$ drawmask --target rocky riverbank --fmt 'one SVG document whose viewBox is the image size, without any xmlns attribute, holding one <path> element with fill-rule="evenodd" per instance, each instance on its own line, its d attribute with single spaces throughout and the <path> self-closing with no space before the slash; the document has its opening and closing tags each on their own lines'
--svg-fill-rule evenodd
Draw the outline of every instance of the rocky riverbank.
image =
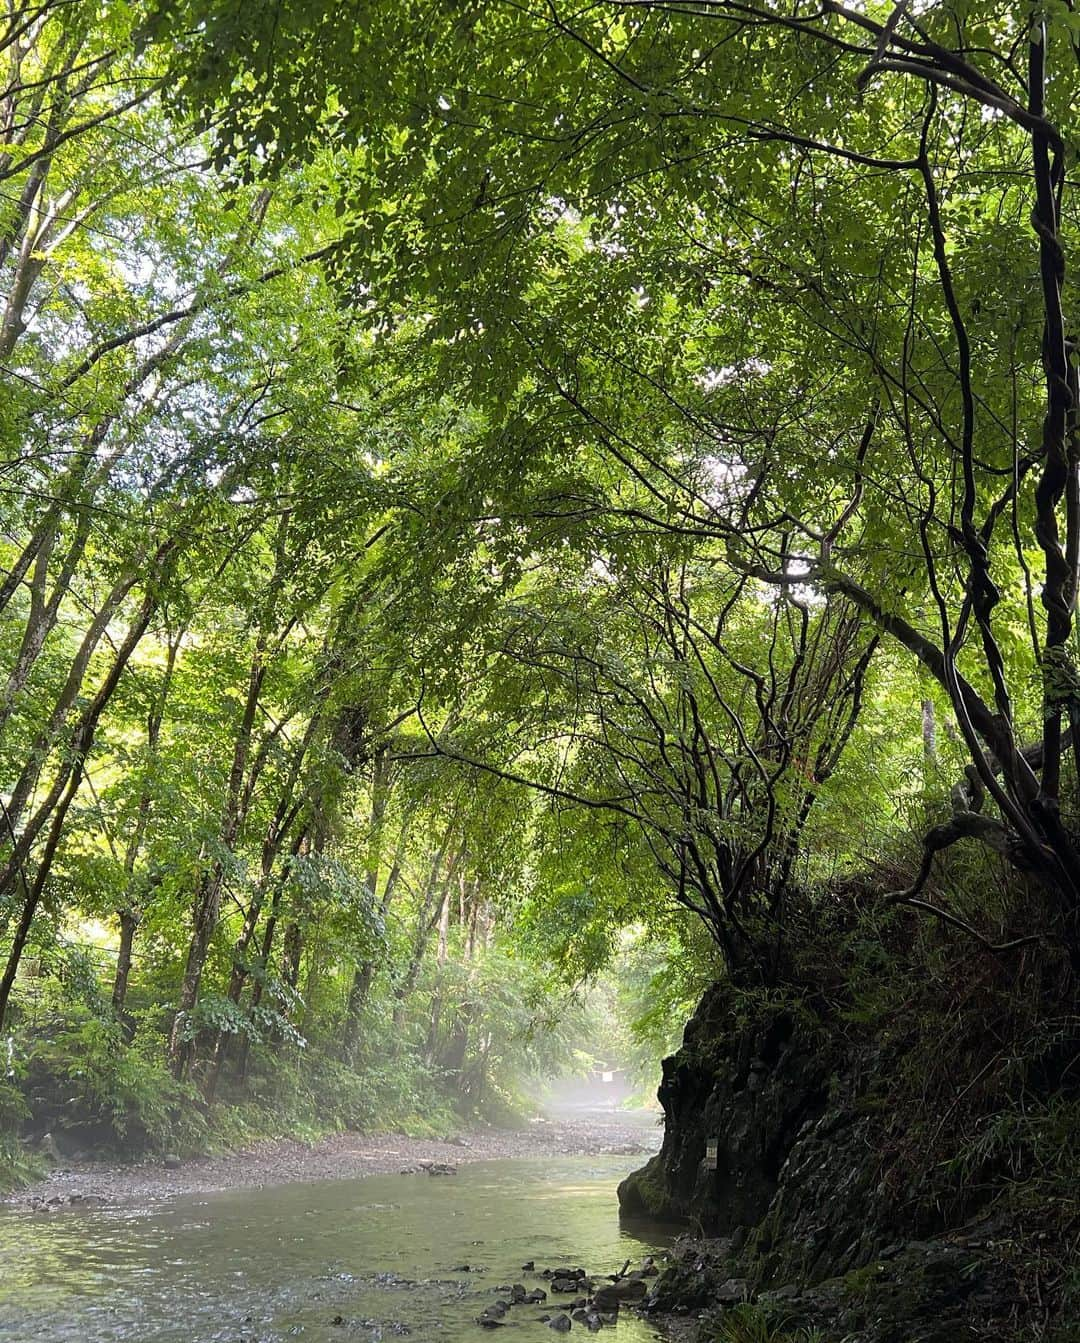
<svg viewBox="0 0 1080 1343">
<path fill-rule="evenodd" d="M 1069 1250 L 1051 1185 L 1019 1162 L 1054 1158 L 1048 1147 L 1031 1157 L 1014 1141 L 1008 1170 L 996 1151 L 980 1165 L 965 1128 L 979 1137 L 1014 1115 L 1007 1107 L 977 1123 L 956 1113 L 971 1090 L 970 1076 L 953 1075 L 951 1108 L 908 1094 L 909 1078 L 934 1079 L 933 1061 L 909 1053 L 924 1048 L 917 1030 L 859 1030 L 795 997 L 762 997 L 754 1009 L 729 987 L 717 986 L 706 995 L 677 1054 L 665 1061 L 659 1094 L 667 1122 L 662 1150 L 619 1186 L 623 1213 L 680 1219 L 695 1232 L 678 1243 L 646 1306 L 659 1314 L 699 1318 L 696 1338 L 728 1340 L 737 1318 L 751 1316 L 766 1338 L 795 1342 L 815 1331 L 827 1343 L 955 1343 L 959 1340 L 1075 1340 L 1080 1334 L 1068 1297 Z M 1033 1114 L 1039 1103 L 1028 1072 L 1027 1104 Z"/>
<path fill-rule="evenodd" d="M 643 1117 L 592 1113 L 583 1117 L 536 1120 L 519 1129 L 469 1129 L 446 1140 L 418 1139 L 395 1133 L 378 1135 L 351 1133 L 335 1134 L 309 1145 L 290 1139 L 263 1140 L 241 1150 L 183 1161 L 157 1158 L 127 1165 L 84 1160 L 61 1162 L 43 1179 L 9 1195 L 3 1203 L 24 1210 L 52 1210 L 96 1204 L 145 1203 L 182 1195 L 243 1187 L 348 1178 L 409 1170 L 424 1178 L 426 1164 L 436 1169 L 496 1158 L 556 1155 L 643 1154 L 656 1150 L 660 1132 Z"/>
</svg>

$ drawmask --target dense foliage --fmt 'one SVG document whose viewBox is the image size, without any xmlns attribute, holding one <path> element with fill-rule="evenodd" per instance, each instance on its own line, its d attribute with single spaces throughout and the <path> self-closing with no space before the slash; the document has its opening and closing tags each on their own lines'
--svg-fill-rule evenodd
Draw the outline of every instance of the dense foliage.
<svg viewBox="0 0 1080 1343">
<path fill-rule="evenodd" d="M 340 6 L 323 0 L 63 0 L 9 7 L 1 23 L 0 1025 L 11 1035 L 12 1123 L 63 1124 L 62 1103 L 116 1135 L 192 1144 L 204 1140 L 224 1100 L 304 1122 L 376 1123 L 453 1104 L 468 1111 L 503 1106 L 524 1076 L 567 1064 L 576 1048 L 628 1059 L 635 1047 L 622 1023 L 614 1040 L 586 1018 L 637 1020 L 640 1039 L 663 1043 L 706 979 L 724 971 L 756 993 L 804 974 L 807 909 L 863 909 L 866 885 L 844 879 L 876 863 L 883 876 L 873 901 L 993 952 L 1000 975 L 1023 953 L 1053 967 L 1054 1011 L 1068 1000 L 1080 955 L 1080 682 L 1075 663 L 1080 487 L 1075 299 L 1066 265 L 1074 225 L 1077 21 L 1070 5 L 600 1 Z"/>
</svg>

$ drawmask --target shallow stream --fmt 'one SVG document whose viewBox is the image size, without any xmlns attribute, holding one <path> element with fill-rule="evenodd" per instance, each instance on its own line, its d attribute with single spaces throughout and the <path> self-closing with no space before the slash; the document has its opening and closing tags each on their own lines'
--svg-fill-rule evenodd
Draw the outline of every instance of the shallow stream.
<svg viewBox="0 0 1080 1343">
<path fill-rule="evenodd" d="M 669 1240 L 661 1228 L 620 1225 L 614 1186 L 642 1158 L 601 1156 L 489 1161 L 464 1166 L 453 1176 L 390 1175 L 187 1196 L 145 1207 L 116 1207 L 42 1215 L 0 1211 L 0 1339 L 29 1343 L 176 1343 L 350 1343 L 408 1337 L 419 1343 L 475 1343 L 489 1334 L 475 1320 L 505 1284 L 548 1285 L 520 1266 L 580 1265 L 596 1276 L 616 1271 L 628 1257 L 636 1263 Z M 548 1343 L 558 1336 L 538 1319 L 553 1303 L 512 1308 L 501 1338 Z M 613 1343 L 641 1343 L 661 1337 L 651 1324 L 626 1311 L 618 1324 L 597 1336 Z M 576 1323 L 571 1338 L 591 1334 Z"/>
</svg>

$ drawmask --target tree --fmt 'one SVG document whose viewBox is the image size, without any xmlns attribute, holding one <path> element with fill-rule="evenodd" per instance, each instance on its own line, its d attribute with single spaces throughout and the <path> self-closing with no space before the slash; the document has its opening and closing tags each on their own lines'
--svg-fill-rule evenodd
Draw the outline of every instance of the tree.
<svg viewBox="0 0 1080 1343">
<path fill-rule="evenodd" d="M 979 838 L 1044 887 L 1049 922 L 1077 953 L 1078 854 L 1062 804 L 1062 761 L 1080 722 L 1072 644 L 1080 539 L 1076 394 L 1064 256 L 1071 208 L 1065 165 L 1074 117 L 1075 18 L 1066 6 L 1020 14 L 994 3 L 868 12 L 833 3 L 811 13 L 783 6 L 607 0 L 585 6 L 492 4 L 423 23 L 419 11 L 375 5 L 363 25 L 319 2 L 250 9 L 225 0 L 169 8 L 184 101 L 222 119 L 217 159 L 250 174 L 311 154 L 315 132 L 343 149 L 342 200 L 369 313 L 428 310 L 435 356 L 468 372 L 461 384 L 504 431 L 556 396 L 570 402 L 624 471 L 651 476 L 657 505 L 642 522 L 723 545 L 733 569 L 783 590 L 798 582 L 844 597 L 923 665 L 946 693 L 973 764 L 951 820 L 929 834 L 923 870 L 903 899 L 914 899 L 936 849 L 959 838 Z M 709 498 L 691 465 L 657 449 L 635 424 L 642 397 L 667 400 L 672 425 L 706 425 L 748 487 L 745 523 L 738 528 Z M 595 369 L 616 369 L 642 393 L 612 407 Z M 514 436 L 535 451 L 541 420 Z M 206 54 L 214 46 L 237 53 L 227 67 Z M 1028 690 L 1033 666 L 1042 680 L 1041 697 Z"/>
</svg>

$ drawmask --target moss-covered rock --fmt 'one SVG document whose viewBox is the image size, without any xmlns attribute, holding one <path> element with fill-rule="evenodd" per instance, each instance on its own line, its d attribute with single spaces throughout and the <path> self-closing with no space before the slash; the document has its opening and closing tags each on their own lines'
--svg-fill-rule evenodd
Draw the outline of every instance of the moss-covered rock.
<svg viewBox="0 0 1080 1343">
<path fill-rule="evenodd" d="M 659 1096 L 665 1112 L 665 1138 L 661 1152 L 619 1186 L 624 1213 L 685 1220 L 697 1235 L 679 1242 L 649 1301 L 660 1313 L 703 1313 L 707 1323 L 701 1338 L 725 1338 L 719 1324 L 744 1289 L 783 1337 L 788 1327 L 851 1343 L 939 1343 L 1012 1338 L 1030 1297 L 1020 1239 L 984 1213 L 988 1194 L 975 1190 L 962 1217 L 943 1200 L 936 1210 L 934 1191 L 897 1177 L 906 1167 L 895 1158 L 899 1116 L 910 1103 L 901 1081 L 916 1074 L 910 1054 L 920 1046 L 817 1017 L 801 1001 L 741 993 L 720 985 L 706 995 L 677 1053 L 665 1061 Z M 706 1160 L 708 1143 L 715 1143 L 715 1161 Z M 969 1227 L 981 1217 L 987 1222 L 979 1232 Z"/>
<path fill-rule="evenodd" d="M 678 1221 L 682 1210 L 673 1202 L 669 1193 L 661 1157 L 658 1153 L 643 1167 L 631 1173 L 618 1187 L 618 1197 L 622 1214 L 630 1218 L 640 1217 L 664 1221 Z"/>
<path fill-rule="evenodd" d="M 768 1212 L 777 1194 L 781 1173 L 799 1136 L 820 1117 L 827 1101 L 832 1060 L 828 1038 L 811 1015 L 792 1002 L 750 999 L 757 1012 L 747 1017 L 747 998 L 720 984 L 709 991 L 686 1031 L 682 1049 L 665 1061 L 658 1095 L 665 1112 L 665 1137 L 661 1153 L 619 1187 L 623 1212 L 681 1218 L 708 1235 L 721 1235 L 757 1225 Z M 710 1142 L 716 1145 L 714 1159 L 706 1158 Z"/>
</svg>

